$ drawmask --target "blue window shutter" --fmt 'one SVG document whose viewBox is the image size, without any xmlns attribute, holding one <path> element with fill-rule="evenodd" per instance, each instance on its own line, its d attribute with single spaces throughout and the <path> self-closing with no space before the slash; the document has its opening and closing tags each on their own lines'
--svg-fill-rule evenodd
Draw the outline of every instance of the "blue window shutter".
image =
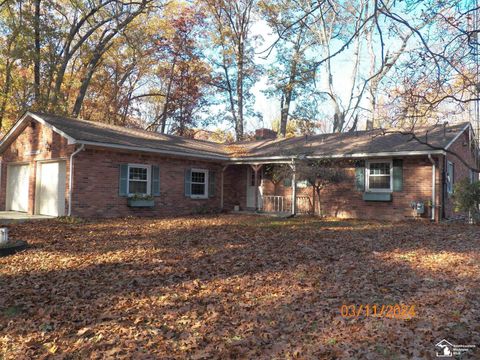
<svg viewBox="0 0 480 360">
<path fill-rule="evenodd" d="M 209 182 L 209 187 L 208 191 L 209 197 L 213 197 L 215 196 L 216 182 L 216 175 L 215 171 L 209 171 L 209 177 L 208 184 Z"/>
<path fill-rule="evenodd" d="M 360 161 L 355 164 L 355 187 L 357 191 L 365 191 L 365 163 L 364 161 Z"/>
<path fill-rule="evenodd" d="M 122 196 L 126 196 L 128 195 L 127 191 L 128 179 L 128 164 L 122 164 L 120 165 L 119 178 L 119 195 Z"/>
<path fill-rule="evenodd" d="M 393 191 L 398 192 L 403 191 L 403 160 L 399 159 L 394 159 L 393 162 Z"/>
<path fill-rule="evenodd" d="M 159 196 L 160 194 L 160 175 L 159 166 L 155 165 L 152 165 L 151 172 L 152 172 L 151 187 L 151 195 L 154 196 Z"/>
<path fill-rule="evenodd" d="M 292 179 L 290 178 L 285 178 L 283 182 L 284 187 L 291 187 L 292 185 Z"/>
<path fill-rule="evenodd" d="M 191 195 L 191 169 L 186 169 L 185 172 L 185 179 L 184 183 L 185 189 L 185 196 L 190 197 Z"/>
</svg>

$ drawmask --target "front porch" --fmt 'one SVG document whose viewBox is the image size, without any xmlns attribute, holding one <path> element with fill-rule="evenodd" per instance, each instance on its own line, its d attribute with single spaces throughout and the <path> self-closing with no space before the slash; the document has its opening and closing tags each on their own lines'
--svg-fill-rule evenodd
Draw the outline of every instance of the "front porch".
<svg viewBox="0 0 480 360">
<path fill-rule="evenodd" d="M 229 211 L 235 210 L 240 211 L 285 215 L 310 214 L 315 214 L 315 197 L 311 187 L 309 189 L 297 187 L 295 168 L 294 164 L 283 162 L 291 167 L 291 175 L 279 182 L 275 183 L 270 179 L 265 176 L 265 166 L 271 164 L 243 163 L 224 166 L 221 176 L 221 209 Z M 288 182 L 289 186 L 284 184 Z"/>
</svg>

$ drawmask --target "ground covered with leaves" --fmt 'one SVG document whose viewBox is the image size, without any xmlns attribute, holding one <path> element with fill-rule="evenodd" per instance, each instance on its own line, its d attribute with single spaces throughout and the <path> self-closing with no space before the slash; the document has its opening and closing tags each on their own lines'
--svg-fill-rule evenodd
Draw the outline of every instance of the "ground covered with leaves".
<svg viewBox="0 0 480 360">
<path fill-rule="evenodd" d="M 11 237 L 28 241 L 33 246 L 24 252 L 0 259 L 0 359 L 49 358 L 83 359 L 88 358 L 251 358 L 390 359 L 435 358 L 435 343 L 444 338 L 455 344 L 480 344 L 480 226 L 323 220 L 312 218 L 280 219 L 252 216 L 222 215 L 168 219 L 120 219 L 69 223 L 59 219 L 10 226 Z M 366 315 L 364 311 L 358 316 L 342 317 L 341 306 L 362 304 L 402 304 L 415 307 L 415 316 L 400 318 Z M 479 349 L 467 353 L 463 358 L 479 358 Z"/>
</svg>

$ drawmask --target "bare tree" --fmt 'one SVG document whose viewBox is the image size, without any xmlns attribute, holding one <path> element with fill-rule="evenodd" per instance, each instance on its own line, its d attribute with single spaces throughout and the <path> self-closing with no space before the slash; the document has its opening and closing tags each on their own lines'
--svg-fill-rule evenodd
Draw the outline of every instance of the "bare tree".
<svg viewBox="0 0 480 360">
<path fill-rule="evenodd" d="M 346 180 L 347 176 L 343 168 L 339 164 L 327 159 L 322 160 L 305 160 L 299 161 L 296 165 L 296 173 L 299 180 L 306 180 L 313 188 L 318 200 L 318 207 L 317 209 L 319 216 L 322 216 L 321 195 L 321 190 L 325 188 L 327 185 L 338 184 Z M 313 197 L 313 206 L 315 210 L 315 197 Z"/>
<path fill-rule="evenodd" d="M 227 96 L 229 104 L 229 109 L 234 126 L 237 140 L 242 140 L 244 137 L 245 110 L 249 87 L 245 84 L 255 78 L 255 67 L 253 63 L 253 51 L 251 47 L 251 39 L 252 13 L 257 0 L 210 0 L 206 1 L 208 11 L 211 15 L 214 26 L 214 34 L 212 34 L 212 39 L 217 46 L 220 52 L 220 61 L 215 63 L 221 70 L 221 81 L 217 82 L 217 86 L 223 90 Z"/>
</svg>

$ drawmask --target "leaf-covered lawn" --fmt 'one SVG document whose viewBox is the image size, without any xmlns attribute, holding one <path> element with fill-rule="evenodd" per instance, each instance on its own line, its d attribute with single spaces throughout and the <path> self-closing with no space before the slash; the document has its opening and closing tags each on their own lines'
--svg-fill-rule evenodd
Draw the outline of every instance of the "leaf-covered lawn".
<svg viewBox="0 0 480 360">
<path fill-rule="evenodd" d="M 458 225 L 348 221 L 324 221 L 309 218 L 283 219 L 249 216 L 223 215 L 192 218 L 158 219 L 120 219 L 89 222 L 68 223 L 55 220 L 20 224 L 10 227 L 11 237 L 28 241 L 33 247 L 22 253 L 0 259 L 0 358 L 13 359 L 40 357 L 79 358 L 248 358 L 403 359 L 435 357 L 434 344 L 444 338 L 456 344 L 480 344 L 480 228 Z M 342 318 L 339 308 L 344 304 L 398 304 L 415 305 L 416 316 L 410 319 L 398 319 L 374 317 Z M 473 358 L 480 355 L 478 350 L 463 358 Z"/>
</svg>

